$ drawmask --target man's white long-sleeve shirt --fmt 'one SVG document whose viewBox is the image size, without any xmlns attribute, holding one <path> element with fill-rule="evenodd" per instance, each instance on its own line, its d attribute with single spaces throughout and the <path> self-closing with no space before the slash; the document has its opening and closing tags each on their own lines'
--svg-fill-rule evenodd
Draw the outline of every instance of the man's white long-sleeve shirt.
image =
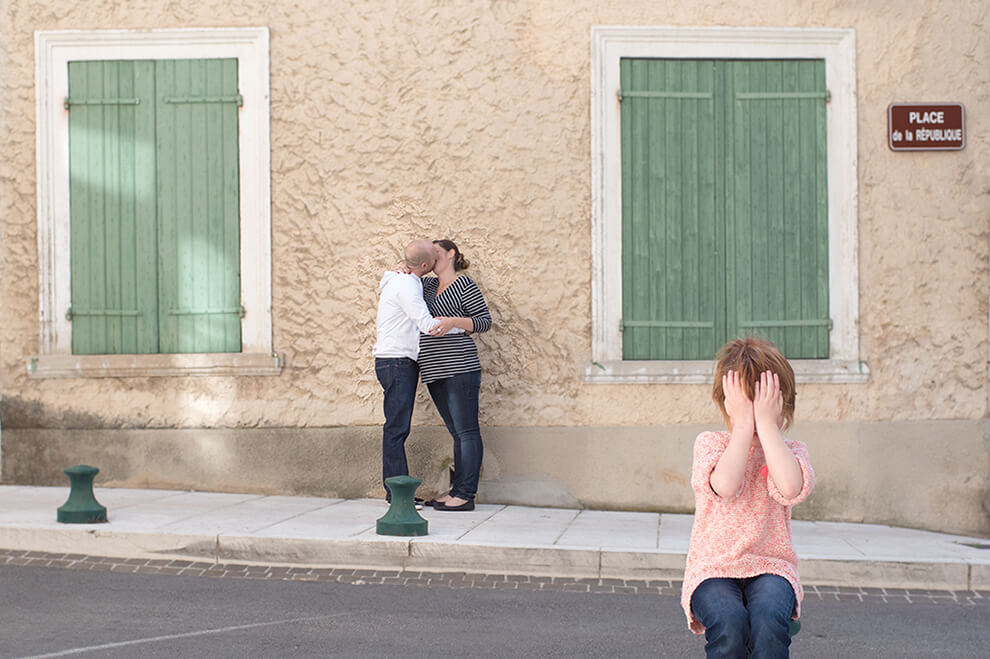
<svg viewBox="0 0 990 659">
<path fill-rule="evenodd" d="M 428 333 L 436 324 L 436 320 L 431 315 L 423 298 L 423 283 L 417 275 L 386 271 L 380 283 L 380 296 L 377 315 L 377 340 L 373 350 L 373 355 L 378 358 L 409 358 L 414 360 L 418 358 L 420 333 Z M 464 332 L 458 328 L 453 328 L 449 333 Z"/>
</svg>

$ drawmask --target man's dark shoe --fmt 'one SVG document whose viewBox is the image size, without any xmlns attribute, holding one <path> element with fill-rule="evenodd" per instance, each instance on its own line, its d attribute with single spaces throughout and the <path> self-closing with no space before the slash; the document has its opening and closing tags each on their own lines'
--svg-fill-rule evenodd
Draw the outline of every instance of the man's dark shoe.
<svg viewBox="0 0 990 659">
<path fill-rule="evenodd" d="M 423 506 L 426 505 L 433 506 L 432 502 L 426 502 L 420 498 L 414 498 L 414 506 L 416 510 L 422 510 Z M 390 497 L 386 497 L 386 503 L 391 503 Z"/>
</svg>

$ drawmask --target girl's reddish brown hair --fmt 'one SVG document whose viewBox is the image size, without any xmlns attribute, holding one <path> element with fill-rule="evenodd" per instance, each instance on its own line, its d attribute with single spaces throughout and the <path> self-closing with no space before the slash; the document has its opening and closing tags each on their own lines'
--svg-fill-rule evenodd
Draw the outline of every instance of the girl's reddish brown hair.
<svg viewBox="0 0 990 659">
<path fill-rule="evenodd" d="M 754 396 L 755 384 L 759 381 L 761 373 L 770 370 L 778 376 L 783 400 L 782 415 L 785 429 L 792 424 L 795 407 L 796 389 L 793 369 L 778 348 L 770 341 L 755 337 L 736 338 L 728 343 L 717 353 L 712 398 L 728 425 L 729 419 L 725 407 L 722 377 L 730 371 L 738 371 L 746 395 L 751 401 Z"/>
</svg>

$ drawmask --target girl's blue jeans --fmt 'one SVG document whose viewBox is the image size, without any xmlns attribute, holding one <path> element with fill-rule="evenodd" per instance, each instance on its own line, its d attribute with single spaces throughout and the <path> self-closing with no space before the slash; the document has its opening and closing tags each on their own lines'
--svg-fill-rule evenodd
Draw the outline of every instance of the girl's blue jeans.
<svg viewBox="0 0 990 659">
<path fill-rule="evenodd" d="M 695 590 L 691 598 L 691 608 L 697 619 L 705 626 L 706 652 L 708 659 L 736 658 L 745 659 L 750 651 L 755 659 L 784 658 L 789 657 L 789 625 L 795 606 L 795 594 L 788 580 L 776 575 L 764 574 L 755 577 L 743 579 L 714 578 L 703 581 Z"/>
<path fill-rule="evenodd" d="M 435 405 L 454 441 L 454 477 L 450 492 L 451 496 L 473 501 L 477 492 L 483 456 L 483 447 L 479 424 L 479 396 L 481 380 L 481 371 L 471 371 L 428 383 L 428 388 Z"/>
</svg>

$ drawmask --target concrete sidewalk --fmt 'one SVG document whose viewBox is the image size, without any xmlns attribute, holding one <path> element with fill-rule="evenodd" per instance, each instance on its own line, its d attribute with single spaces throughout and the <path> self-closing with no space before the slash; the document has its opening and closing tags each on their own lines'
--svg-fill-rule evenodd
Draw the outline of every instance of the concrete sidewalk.
<svg viewBox="0 0 990 659">
<path fill-rule="evenodd" d="M 369 499 L 352 500 L 198 492 L 96 488 L 97 499 L 108 508 L 109 523 L 89 525 L 56 523 L 56 509 L 66 501 L 69 487 L 0 486 L 0 548 L 128 558 L 170 558 L 316 566 L 602 578 L 681 580 L 693 517 L 688 515 L 580 510 L 482 504 L 473 512 L 438 512 L 426 507 L 421 513 L 429 522 L 429 535 L 413 538 L 378 536 L 374 522 L 388 510 L 385 501 Z M 794 521 L 794 543 L 801 560 L 801 580 L 810 585 L 976 590 L 990 590 L 990 540 L 866 524 Z"/>
</svg>

